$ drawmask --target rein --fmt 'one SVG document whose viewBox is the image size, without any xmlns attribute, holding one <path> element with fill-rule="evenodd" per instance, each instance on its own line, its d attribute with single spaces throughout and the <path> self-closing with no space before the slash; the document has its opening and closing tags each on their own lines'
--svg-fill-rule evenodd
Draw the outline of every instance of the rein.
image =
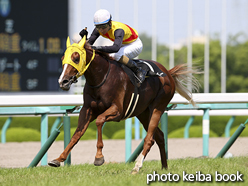
<svg viewBox="0 0 248 186">
<path fill-rule="evenodd" d="M 79 72 L 71 78 L 70 83 L 73 84 L 71 83 L 76 83 L 79 81 L 77 80 L 81 75 L 82 77 L 82 75 L 88 68 L 91 63 L 95 57 L 95 50 L 93 50 L 93 54 L 91 59 L 89 63 L 87 65 L 83 71 Z"/>
<path fill-rule="evenodd" d="M 92 88 L 98 88 L 102 86 L 105 82 L 109 74 L 111 65 L 109 60 L 107 58 L 107 60 L 109 63 L 109 67 L 107 72 L 103 80 L 100 84 L 95 86 L 92 86 L 88 84 L 87 83 L 86 81 L 87 86 L 91 87 Z"/>
<path fill-rule="evenodd" d="M 81 71 L 76 74 L 76 78 L 77 78 L 83 75 L 84 73 L 88 68 L 91 63 L 95 57 L 95 50 L 93 50 L 93 54 L 91 59 L 89 63 L 87 65 L 83 70 L 84 71 Z"/>
</svg>

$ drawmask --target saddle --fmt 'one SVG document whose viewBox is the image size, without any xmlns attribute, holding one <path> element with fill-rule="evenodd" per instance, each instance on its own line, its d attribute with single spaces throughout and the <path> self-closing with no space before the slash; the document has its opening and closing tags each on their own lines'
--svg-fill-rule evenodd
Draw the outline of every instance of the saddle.
<svg viewBox="0 0 248 186">
<path fill-rule="evenodd" d="M 153 63 L 152 62 L 138 59 L 136 60 L 134 60 L 141 69 L 142 67 L 142 70 L 146 71 L 146 77 L 153 77 L 155 76 L 162 77 L 166 76 L 166 74 L 158 68 L 158 66 Z M 139 87 L 140 85 L 140 84 L 135 73 L 129 68 L 125 65 L 122 64 L 121 66 L 128 76 L 129 76 L 130 80 L 135 87 Z"/>
<path fill-rule="evenodd" d="M 122 64 L 121 66 L 128 76 L 129 76 L 130 80 L 135 87 L 130 100 L 128 108 L 125 113 L 124 118 L 125 119 L 131 116 L 135 109 L 139 98 L 138 87 L 140 87 L 140 83 L 135 73 L 129 68 L 126 65 Z M 142 68 L 142 70 L 146 71 L 146 77 L 152 76 L 156 76 L 163 77 L 167 75 L 159 69 L 158 66 L 153 63 L 149 61 L 139 60 L 134 60 L 137 64 L 138 66 Z"/>
</svg>

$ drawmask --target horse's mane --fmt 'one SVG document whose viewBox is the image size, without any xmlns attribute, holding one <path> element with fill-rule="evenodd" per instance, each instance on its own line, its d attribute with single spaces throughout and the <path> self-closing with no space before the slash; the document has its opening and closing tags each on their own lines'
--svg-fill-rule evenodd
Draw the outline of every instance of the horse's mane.
<svg viewBox="0 0 248 186">
<path fill-rule="evenodd" d="M 95 50 L 97 54 L 98 54 L 104 58 L 106 59 L 113 60 L 114 60 L 114 58 L 110 56 L 109 55 L 108 53 L 99 51 L 100 50 Z M 94 49 L 92 49 L 90 44 L 87 42 L 86 42 L 84 46 L 85 48 L 85 49 L 93 51 L 92 50 Z"/>
</svg>

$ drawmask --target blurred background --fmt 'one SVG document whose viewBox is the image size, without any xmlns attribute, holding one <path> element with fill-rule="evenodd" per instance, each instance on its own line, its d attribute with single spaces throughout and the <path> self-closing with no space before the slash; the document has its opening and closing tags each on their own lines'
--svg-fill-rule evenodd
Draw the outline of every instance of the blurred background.
<svg viewBox="0 0 248 186">
<path fill-rule="evenodd" d="M 42 1 L 34 2 L 30 0 L 21 1 L 15 0 L 0 0 L 0 93 L 33 93 L 60 93 L 81 94 L 83 90 L 84 78 L 74 85 L 70 92 L 62 92 L 59 88 L 57 80 L 61 72 L 61 58 L 65 49 L 65 41 L 68 35 L 75 42 L 81 39 L 78 33 L 87 26 L 90 35 L 94 28 L 93 17 L 95 11 L 102 8 L 107 10 L 112 14 L 113 20 L 125 23 L 137 30 L 144 46 L 139 58 L 144 59 L 151 59 L 160 62 L 168 69 L 178 64 L 184 63 L 199 65 L 205 73 L 198 76 L 202 86 L 200 91 L 208 93 L 243 92 L 248 92 L 247 64 L 248 56 L 248 1 L 244 0 L 170 0 L 128 0 L 124 1 L 114 0 L 78 0 Z M 94 45 L 112 45 L 109 40 L 101 38 Z"/>
<path fill-rule="evenodd" d="M 0 0 L 0 95 L 19 94 L 82 94 L 85 81 L 84 77 L 80 78 L 78 83 L 73 85 L 69 92 L 61 91 L 58 84 L 58 79 L 62 70 L 61 58 L 65 50 L 66 38 L 70 36 L 71 41 L 77 42 L 81 39 L 78 33 L 87 26 L 90 35 L 94 28 L 93 17 L 95 12 L 99 9 L 106 9 L 112 14 L 113 20 L 122 22 L 129 25 L 137 30 L 144 46 L 142 52 L 139 56 L 140 59 L 151 59 L 159 62 L 169 69 L 173 68 L 176 64 L 186 63 L 190 66 L 194 64 L 200 67 L 205 73 L 197 76 L 201 84 L 200 93 L 229 93 L 248 92 L 247 64 L 248 58 L 248 0 L 127 0 L 123 1 L 117 0 L 44 0 L 40 1 L 28 0 L 23 1 L 17 0 Z M 41 117 L 14 117 L 7 135 L 7 141 L 40 141 Z M 191 116 L 169 116 L 168 121 L 168 138 L 182 138 L 185 123 L 190 120 Z M 234 116 L 211 116 L 210 137 L 224 136 L 225 126 L 230 121 L 234 121 Z M 125 139 L 125 121 L 121 121 L 118 125 L 114 122 L 107 123 L 103 132 L 105 139 Z M 202 116 L 196 116 L 191 128 L 190 137 L 202 137 Z M 96 125 L 90 125 L 86 134 L 82 139 L 96 139 Z M 234 127 L 230 133 L 231 136 L 236 130 L 239 124 L 246 120 L 248 116 L 237 116 L 233 125 Z M 112 45 L 109 40 L 99 38 L 94 45 Z M 77 125 L 77 116 L 71 118 L 71 134 L 73 134 Z M 56 121 L 57 117 L 49 117 L 48 124 L 50 130 Z M 0 129 L 11 118 L 5 117 L 0 117 Z M 248 136 L 247 132 L 242 134 Z"/>
</svg>

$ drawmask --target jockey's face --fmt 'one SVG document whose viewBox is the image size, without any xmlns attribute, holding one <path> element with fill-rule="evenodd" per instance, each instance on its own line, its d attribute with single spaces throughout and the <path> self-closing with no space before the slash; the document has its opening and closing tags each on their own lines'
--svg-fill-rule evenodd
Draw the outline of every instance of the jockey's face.
<svg viewBox="0 0 248 186">
<path fill-rule="evenodd" d="M 110 27 L 111 26 L 107 23 L 108 24 L 98 25 L 96 26 L 97 30 L 103 34 L 104 35 L 109 31 Z"/>
</svg>

